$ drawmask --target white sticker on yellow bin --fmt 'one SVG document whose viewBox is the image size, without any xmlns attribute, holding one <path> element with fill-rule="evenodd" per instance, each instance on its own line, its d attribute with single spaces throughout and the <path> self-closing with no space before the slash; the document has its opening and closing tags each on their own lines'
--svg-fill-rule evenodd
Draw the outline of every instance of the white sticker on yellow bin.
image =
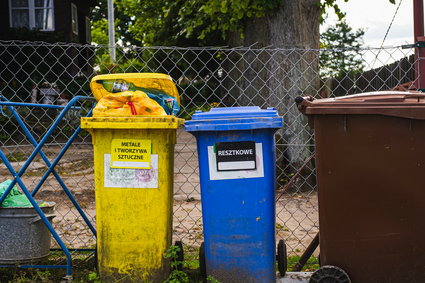
<svg viewBox="0 0 425 283">
<path fill-rule="evenodd" d="M 151 149 L 151 140 L 124 139 L 113 139 L 111 145 L 111 168 L 121 168 L 144 169 L 150 169 Z"/>
<path fill-rule="evenodd" d="M 151 155 L 151 169 L 133 169 L 111 168 L 110 166 L 111 154 L 104 154 L 104 187 L 107 188 L 158 188 L 158 155 L 156 154 Z"/>
</svg>

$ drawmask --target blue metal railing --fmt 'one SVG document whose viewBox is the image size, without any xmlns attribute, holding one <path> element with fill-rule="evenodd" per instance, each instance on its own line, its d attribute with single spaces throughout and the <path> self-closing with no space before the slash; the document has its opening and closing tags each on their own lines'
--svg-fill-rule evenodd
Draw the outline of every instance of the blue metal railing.
<svg viewBox="0 0 425 283">
<path fill-rule="evenodd" d="M 20 170 L 16 172 L 3 152 L 0 147 L 0 157 L 3 162 L 13 177 L 12 181 L 4 193 L 0 197 L 0 206 L 15 184 L 17 183 L 20 187 L 56 241 L 66 258 L 67 265 L 19 265 L 19 267 L 26 268 L 66 268 L 66 278 L 72 278 L 72 259 L 70 251 L 74 249 L 68 249 L 46 217 L 35 200 L 34 197 L 51 173 L 55 177 L 65 193 L 79 213 L 95 237 L 96 235 L 96 230 L 68 188 L 54 168 L 66 152 L 81 130 L 79 125 L 74 132 L 53 162 L 50 162 L 46 155 L 42 150 L 43 146 L 63 119 L 70 109 L 81 109 L 81 107 L 73 106 L 79 101 L 95 101 L 93 97 L 77 96 L 71 99 L 67 105 L 63 106 L 44 104 L 38 104 L 10 102 L 4 97 L 0 95 L 0 109 L 5 105 L 16 120 L 26 136 L 35 148 Z M 38 144 L 26 125 L 14 107 L 29 107 L 55 109 L 62 109 L 58 116 Z M 31 193 L 22 181 L 21 178 L 38 153 L 48 168 Z M 80 250 L 91 251 L 95 252 L 95 249 L 78 249 Z M 90 110 L 86 116 L 91 116 L 92 110 Z M 2 267 L 6 267 L 11 265 L 0 265 Z"/>
</svg>

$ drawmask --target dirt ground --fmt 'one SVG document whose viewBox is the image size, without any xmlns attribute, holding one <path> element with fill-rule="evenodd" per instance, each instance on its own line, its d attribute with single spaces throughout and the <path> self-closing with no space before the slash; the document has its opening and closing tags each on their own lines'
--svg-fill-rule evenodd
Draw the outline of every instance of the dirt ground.
<svg viewBox="0 0 425 283">
<path fill-rule="evenodd" d="M 195 253 L 202 241 L 202 213 L 199 189 L 199 177 L 197 167 L 196 143 L 189 134 L 179 131 L 178 136 L 178 143 L 175 150 L 174 200 L 173 241 L 181 240 L 187 249 Z M 298 194 L 284 194 L 276 204 L 276 240 L 285 239 L 289 255 L 302 253 L 314 237 L 318 230 L 317 194 L 314 192 Z M 83 144 L 74 144 L 68 151 L 57 165 L 56 170 L 91 222 L 95 227 L 95 213 L 93 162 L 93 153 L 91 145 Z M 90 247 L 95 246 L 95 239 L 92 233 L 53 175 L 49 176 L 35 198 L 56 202 L 56 216 L 53 221 L 55 229 L 66 245 L 73 248 Z M 36 161 L 32 162 L 22 179 L 30 191 L 35 187 L 46 170 L 46 166 L 38 155 Z M 11 163 L 16 171 L 23 165 L 25 158 L 31 153 L 32 147 L 2 147 L 3 152 L 16 161 Z M 56 145 L 46 146 L 43 150 L 52 161 L 61 148 Z M 0 164 L 0 182 L 11 177 L 4 164 Z M 16 156 L 23 156 L 20 161 Z"/>
<path fill-rule="evenodd" d="M 307 195 L 285 196 L 276 203 L 276 242 L 283 238 L 286 243 L 289 255 L 301 254 L 309 244 L 318 231 L 318 215 L 316 207 L 317 201 L 317 194 Z M 182 241 L 189 250 L 193 249 L 195 251 L 200 245 L 203 240 L 203 231 L 201 201 L 197 200 L 183 201 L 174 200 L 174 208 L 173 231 L 173 242 L 178 241 Z M 77 210 L 68 201 L 64 202 L 62 197 L 52 197 L 50 194 L 49 199 L 59 203 L 56 208 L 57 217 L 53 221 L 57 230 L 63 241 L 74 248 L 91 247 L 95 246 L 95 239 L 83 220 L 78 214 Z M 76 198 L 85 211 L 95 227 L 95 204 L 92 196 L 88 197 L 87 195 Z"/>
</svg>

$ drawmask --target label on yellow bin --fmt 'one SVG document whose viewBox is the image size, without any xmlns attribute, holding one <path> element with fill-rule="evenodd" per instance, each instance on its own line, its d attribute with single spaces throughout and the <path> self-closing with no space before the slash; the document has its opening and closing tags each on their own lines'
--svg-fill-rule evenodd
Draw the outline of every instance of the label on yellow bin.
<svg viewBox="0 0 425 283">
<path fill-rule="evenodd" d="M 121 168 L 144 169 L 150 169 L 151 149 L 151 140 L 124 139 L 113 139 L 111 145 L 111 162 L 110 164 L 111 168 Z"/>
<path fill-rule="evenodd" d="M 150 169 L 142 169 L 120 168 L 110 168 L 111 158 L 111 154 L 104 154 L 104 187 L 107 188 L 158 188 L 158 155 L 156 154 L 151 155 L 151 160 Z"/>
</svg>

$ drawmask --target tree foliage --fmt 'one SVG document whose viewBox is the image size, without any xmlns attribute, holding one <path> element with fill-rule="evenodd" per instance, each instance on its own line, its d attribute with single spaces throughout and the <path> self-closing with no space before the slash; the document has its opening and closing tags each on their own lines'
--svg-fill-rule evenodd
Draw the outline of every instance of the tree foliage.
<svg viewBox="0 0 425 283">
<path fill-rule="evenodd" d="M 363 61 L 360 55 L 363 42 L 362 38 L 365 32 L 362 28 L 355 31 L 347 24 L 345 20 L 342 20 L 334 26 L 330 26 L 325 32 L 321 34 L 321 45 L 322 49 L 320 55 L 321 77 L 338 77 L 359 72 L 364 69 Z"/>
<path fill-rule="evenodd" d="M 137 14 L 132 13 L 124 10 L 132 8 L 130 7 L 126 7 L 122 5 L 123 0 L 115 0 L 114 3 L 115 7 L 114 12 L 115 29 L 117 37 L 116 37 L 122 44 L 127 45 L 137 45 L 141 43 L 135 39 L 134 40 L 134 36 L 130 30 L 130 26 L 132 25 Z M 93 11 L 92 32 L 92 40 L 97 44 L 107 45 L 109 43 L 108 36 L 108 17 L 107 0 L 97 0 L 98 5 L 94 7 Z M 128 2 L 134 2 L 133 0 Z"/>
<path fill-rule="evenodd" d="M 245 20 L 252 18 L 261 18 L 274 13 L 282 4 L 282 0 L 175 0 L 171 1 L 155 0 L 114 0 L 117 38 L 124 44 L 131 44 L 149 46 L 163 45 L 168 46 L 200 46 L 225 45 L 230 32 L 237 32 L 240 36 L 244 37 Z M 101 44 L 106 44 L 105 40 L 107 33 L 107 5 L 106 0 L 100 0 L 98 6 L 94 9 L 93 38 L 94 42 Z M 336 0 L 320 0 L 319 4 L 323 15 L 330 9 L 334 11 L 341 20 L 345 15 L 340 9 Z"/>
</svg>

